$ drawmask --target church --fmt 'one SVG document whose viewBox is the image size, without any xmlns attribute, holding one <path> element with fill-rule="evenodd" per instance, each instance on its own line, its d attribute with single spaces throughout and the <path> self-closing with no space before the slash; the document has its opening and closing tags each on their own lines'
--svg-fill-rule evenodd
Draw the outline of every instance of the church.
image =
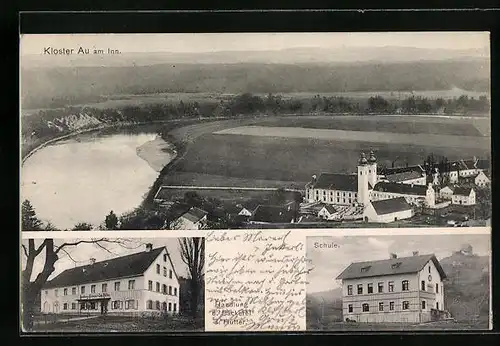
<svg viewBox="0 0 500 346">
<path fill-rule="evenodd" d="M 408 181 L 404 179 L 398 179 L 398 182 L 389 181 L 384 175 L 377 173 L 377 159 L 373 151 L 370 151 L 368 157 L 362 152 L 358 161 L 357 173 L 351 174 L 321 173 L 318 178 L 315 174 L 309 183 L 305 185 L 306 203 L 312 203 L 319 202 L 331 205 L 358 207 L 367 208 L 371 202 L 403 197 L 407 203 L 413 206 L 419 206 L 424 205 L 430 207 L 435 205 L 435 192 L 431 183 L 426 187 L 425 182 L 416 181 L 417 177 L 410 175 L 407 177 Z"/>
</svg>

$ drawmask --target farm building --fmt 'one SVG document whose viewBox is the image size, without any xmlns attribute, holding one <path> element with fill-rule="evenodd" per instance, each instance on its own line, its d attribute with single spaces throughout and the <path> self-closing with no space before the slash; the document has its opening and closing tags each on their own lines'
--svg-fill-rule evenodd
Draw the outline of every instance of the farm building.
<svg viewBox="0 0 500 346">
<path fill-rule="evenodd" d="M 487 175 L 485 171 L 481 171 L 475 176 L 474 180 L 474 184 L 479 187 L 483 188 L 489 186 L 489 185 L 491 182 L 490 178 Z"/>
<path fill-rule="evenodd" d="M 252 224 L 260 224 L 283 223 L 294 223 L 296 220 L 297 213 L 291 205 L 279 206 L 259 205 L 255 210 L 249 221 Z"/>
<path fill-rule="evenodd" d="M 439 190 L 439 197 L 442 199 L 447 200 L 451 200 L 453 195 L 453 188 L 450 186 L 445 186 Z"/>
<path fill-rule="evenodd" d="M 151 244 L 146 244 L 145 251 L 140 252 L 99 262 L 91 259 L 90 264 L 65 270 L 53 279 L 47 282 L 42 289 L 41 300 L 42 313 L 72 314 L 85 312 L 87 314 L 102 314 L 131 315 L 145 313 L 156 313 L 160 312 L 173 313 L 178 312 L 179 300 L 179 281 L 168 251 L 166 247 L 153 249 Z"/>
<path fill-rule="evenodd" d="M 405 219 L 411 218 L 414 214 L 412 206 L 408 203 L 404 197 L 399 197 L 385 200 L 373 201 L 365 208 L 363 215 L 364 220 L 368 222 L 387 223 Z"/>
<path fill-rule="evenodd" d="M 408 184 L 396 183 L 378 182 L 371 193 L 371 200 L 376 201 L 394 198 L 404 197 L 409 204 L 414 205 L 423 205 L 431 207 L 435 206 L 435 191 L 431 184 L 427 186 Z"/>
<path fill-rule="evenodd" d="M 358 322 L 381 323 L 388 322 L 417 323 L 426 322 L 439 319 L 446 314 L 444 310 L 444 292 L 443 280 L 447 277 L 435 255 L 420 255 L 415 251 L 413 256 L 398 258 L 395 254 L 391 254 L 391 259 L 352 263 L 335 279 L 342 280 L 342 311 L 344 320 L 353 320 Z"/>
<path fill-rule="evenodd" d="M 454 191 L 452 198 L 452 204 L 465 205 L 475 205 L 476 203 L 476 198 L 475 190 L 471 187 L 457 187 Z"/>
<path fill-rule="evenodd" d="M 318 213 L 318 217 L 319 217 L 323 219 L 328 219 L 326 220 L 332 219 L 333 215 L 335 214 L 337 210 L 331 205 L 325 205 Z"/>
<path fill-rule="evenodd" d="M 207 224 L 207 217 L 208 213 L 205 211 L 195 207 L 191 207 L 188 211 L 184 212 L 173 221 L 170 226 L 171 229 L 180 230 L 199 230 L 205 228 Z"/>
</svg>

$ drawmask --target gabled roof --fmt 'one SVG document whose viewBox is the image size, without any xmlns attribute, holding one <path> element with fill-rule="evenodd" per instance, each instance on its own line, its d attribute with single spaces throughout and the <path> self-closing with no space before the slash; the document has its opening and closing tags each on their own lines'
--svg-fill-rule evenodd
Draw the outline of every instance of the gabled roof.
<svg viewBox="0 0 500 346">
<path fill-rule="evenodd" d="M 379 174 L 384 175 L 390 175 L 402 173 L 412 172 L 416 172 L 420 174 L 425 173 L 425 171 L 422 166 L 418 165 L 413 165 L 415 166 L 399 167 L 390 167 L 380 168 L 379 170 Z"/>
<path fill-rule="evenodd" d="M 194 207 L 192 207 L 185 213 L 180 216 L 194 223 L 198 222 L 199 221 L 208 214 L 207 212 L 198 208 Z"/>
<path fill-rule="evenodd" d="M 446 274 L 434 254 L 429 254 L 427 255 L 423 255 L 406 257 L 383 260 L 360 262 L 351 263 L 342 273 L 338 275 L 336 279 L 351 279 L 369 277 L 415 273 L 421 271 L 428 262 L 432 260 L 443 280 L 446 278 Z"/>
<path fill-rule="evenodd" d="M 144 251 L 94 263 L 65 270 L 57 276 L 45 284 L 43 288 L 71 286 L 126 277 L 140 276 L 145 272 L 166 247 L 161 247 L 148 251 Z M 171 261 L 172 268 L 174 266 Z"/>
<path fill-rule="evenodd" d="M 358 183 L 358 179 L 357 175 L 351 174 L 325 173 L 321 173 L 316 182 L 312 182 L 310 186 L 317 189 L 326 189 L 346 191 L 352 191 L 357 192 L 358 188 L 357 183 Z"/>
<path fill-rule="evenodd" d="M 331 205 L 326 205 L 321 209 L 325 209 L 329 212 L 328 213 L 332 214 L 336 212 L 336 209 Z"/>
<path fill-rule="evenodd" d="M 469 196 L 471 192 L 472 188 L 473 187 L 456 187 L 454 191 L 454 195 L 465 196 Z"/>
<path fill-rule="evenodd" d="M 395 193 L 409 195 L 426 196 L 427 186 L 417 185 L 413 185 L 400 183 L 382 182 L 378 182 L 375 186 L 373 190 L 375 191 Z"/>
<path fill-rule="evenodd" d="M 258 222 L 277 223 L 290 223 L 294 217 L 294 212 L 292 207 L 289 211 L 287 207 L 281 206 L 259 205 L 255 210 L 250 220 Z"/>
<path fill-rule="evenodd" d="M 412 208 L 406 201 L 405 197 L 397 197 L 399 198 L 394 198 L 383 200 L 375 201 L 371 202 L 372 205 L 375 211 L 378 215 L 383 215 L 402 211 L 411 210 Z"/>
<path fill-rule="evenodd" d="M 396 183 L 414 179 L 421 178 L 422 177 L 422 173 L 414 170 L 411 171 L 403 172 L 386 175 L 385 178 L 390 182 L 396 182 Z"/>
<path fill-rule="evenodd" d="M 441 191 L 447 188 L 453 192 L 455 188 L 455 187 L 447 185 L 443 187 L 438 191 Z"/>
</svg>

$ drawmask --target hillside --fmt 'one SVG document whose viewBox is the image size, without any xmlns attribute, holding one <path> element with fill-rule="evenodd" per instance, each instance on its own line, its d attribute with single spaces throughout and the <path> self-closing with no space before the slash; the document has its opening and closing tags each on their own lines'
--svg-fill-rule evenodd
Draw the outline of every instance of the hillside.
<svg viewBox="0 0 500 346">
<path fill-rule="evenodd" d="M 440 262 L 448 278 L 445 282 L 445 307 L 458 322 L 474 323 L 477 322 L 487 323 L 489 315 L 489 264 L 490 258 L 486 256 L 466 256 L 459 253 L 454 253 L 453 255 L 443 259 Z M 308 328 L 315 329 L 322 329 L 333 323 L 342 321 L 342 309 L 341 288 L 327 291 L 311 293 L 307 295 L 307 320 Z"/>
<path fill-rule="evenodd" d="M 21 96 L 23 108 L 45 108 L 99 101 L 104 95 L 129 94 L 197 92 L 225 93 L 328 92 L 387 91 L 447 90 L 457 87 L 465 90 L 487 92 L 489 88 L 490 67 L 487 59 L 471 60 L 407 62 L 399 63 L 317 63 L 283 64 L 247 63 L 229 64 L 159 64 L 148 66 L 105 67 L 95 66 L 21 69 Z"/>
</svg>

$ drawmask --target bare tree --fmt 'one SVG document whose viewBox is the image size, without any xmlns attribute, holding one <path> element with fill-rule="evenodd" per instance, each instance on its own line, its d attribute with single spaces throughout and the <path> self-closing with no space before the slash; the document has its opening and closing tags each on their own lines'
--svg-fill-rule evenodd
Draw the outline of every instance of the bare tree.
<svg viewBox="0 0 500 346">
<path fill-rule="evenodd" d="M 104 246 L 108 243 L 120 244 L 122 246 L 128 241 L 123 239 L 113 239 L 101 238 L 96 239 L 76 240 L 72 242 L 65 242 L 60 245 L 56 245 L 53 239 L 43 239 L 41 244 L 37 246 L 34 239 L 28 239 L 26 244 L 22 244 L 23 254 L 26 260 L 24 269 L 22 272 L 21 284 L 22 294 L 22 322 L 24 329 L 30 331 L 33 327 L 33 320 L 34 308 L 39 298 L 39 294 L 50 276 L 55 270 L 55 264 L 63 253 L 72 258 L 67 249 L 81 244 L 93 244 L 109 252 L 112 252 Z M 45 252 L 43 268 L 33 281 L 31 279 L 33 274 L 33 270 L 36 258 Z"/>
<path fill-rule="evenodd" d="M 204 239 L 199 237 L 194 238 L 180 238 L 178 241 L 182 260 L 187 266 L 189 277 L 190 299 L 190 307 L 191 317 L 194 319 L 198 317 L 198 307 L 203 287 L 204 273 L 204 259 L 205 253 L 204 249 L 205 245 Z"/>
</svg>

